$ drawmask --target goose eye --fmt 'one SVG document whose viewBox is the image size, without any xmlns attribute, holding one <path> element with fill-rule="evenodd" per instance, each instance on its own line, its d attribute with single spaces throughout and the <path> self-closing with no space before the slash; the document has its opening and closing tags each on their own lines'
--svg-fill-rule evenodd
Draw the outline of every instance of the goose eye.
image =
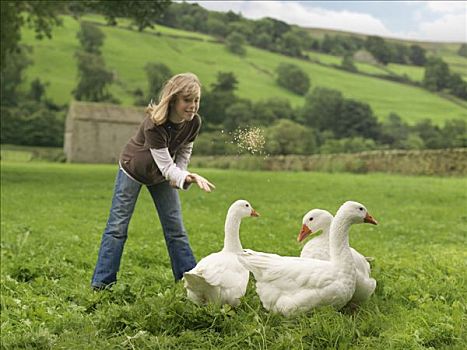
<svg viewBox="0 0 467 350">
<path fill-rule="evenodd" d="M 361 211 L 363 211 L 363 208 L 361 207 L 358 209 Z"/>
<path fill-rule="evenodd" d="M 309 220 L 309 221 L 313 221 L 313 217 L 312 216 Z"/>
<path fill-rule="evenodd" d="M 249 204 L 244 205 L 247 207 L 249 207 Z"/>
</svg>

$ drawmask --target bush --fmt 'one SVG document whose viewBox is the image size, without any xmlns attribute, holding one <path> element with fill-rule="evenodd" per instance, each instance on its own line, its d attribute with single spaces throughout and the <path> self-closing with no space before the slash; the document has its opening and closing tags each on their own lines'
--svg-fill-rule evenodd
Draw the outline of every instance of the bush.
<svg viewBox="0 0 467 350">
<path fill-rule="evenodd" d="M 341 65 L 342 68 L 348 71 L 353 72 L 357 72 L 358 70 L 353 61 L 353 59 L 351 55 L 345 55 L 342 60 Z"/>
<path fill-rule="evenodd" d="M 353 138 L 345 138 L 337 140 L 335 139 L 329 139 L 324 142 L 320 149 L 320 153 L 324 154 L 343 153 L 353 153 L 366 151 L 373 150 L 377 149 L 376 143 L 371 139 L 367 139 L 360 137 Z"/>
<path fill-rule="evenodd" d="M 305 102 L 301 111 L 302 118 L 307 125 L 316 128 L 320 131 L 329 129 L 329 124 L 339 123 L 339 118 L 344 100 L 342 93 L 340 91 L 321 87 L 317 87 L 305 97 Z"/>
<path fill-rule="evenodd" d="M 299 95 L 305 95 L 308 91 L 310 87 L 310 80 L 307 74 L 298 66 L 293 64 L 281 63 L 277 68 L 277 78 L 276 80 L 279 85 Z"/>
<path fill-rule="evenodd" d="M 223 132 L 217 131 L 211 132 L 204 132 L 199 135 L 196 140 L 194 144 L 193 155 L 219 155 L 236 154 L 236 146 L 232 142 L 232 137 L 228 134 Z"/>
<path fill-rule="evenodd" d="M 302 125 L 286 119 L 277 120 L 274 125 L 267 129 L 266 136 L 266 151 L 270 154 L 276 155 L 295 154 L 306 154 L 316 152 L 316 138 L 313 130 Z"/>
<path fill-rule="evenodd" d="M 440 58 L 434 57 L 430 57 L 427 61 L 424 74 L 423 83 L 429 90 L 434 91 L 438 91 L 442 90 L 448 86 L 449 78 L 450 74 L 449 70 L 449 66 Z"/>
<path fill-rule="evenodd" d="M 59 147 L 63 145 L 64 125 L 64 116 L 62 112 L 55 112 L 47 108 L 44 104 L 34 103 L 26 103 L 21 107 L 2 107 L 1 112 L 2 120 L 1 137 L 2 143 L 7 143 L 19 145 L 27 145 L 44 146 Z"/>
<path fill-rule="evenodd" d="M 253 108 L 254 121 L 259 125 L 271 125 L 275 121 L 279 119 L 287 119 L 291 120 L 296 121 L 297 119 L 296 113 L 290 104 L 289 100 L 282 98 L 275 97 L 264 100 L 261 100 L 254 103 Z"/>
<path fill-rule="evenodd" d="M 164 83 L 173 75 L 172 72 L 168 66 L 162 63 L 147 63 L 145 67 L 145 71 L 147 75 L 148 81 L 148 91 L 149 89 L 148 98 L 146 104 L 152 99 L 156 102 L 161 89 Z"/>
<path fill-rule="evenodd" d="M 246 52 L 245 48 L 244 47 L 245 41 L 246 41 L 244 36 L 243 35 L 239 33 L 233 32 L 226 38 L 226 46 L 229 51 L 240 56 L 244 56 Z"/>
<path fill-rule="evenodd" d="M 78 67 L 79 81 L 77 86 L 73 92 L 74 97 L 79 101 L 91 101 L 96 102 L 109 101 L 116 102 L 107 90 L 107 86 L 113 82 L 114 78 L 112 72 L 106 69 L 104 60 L 102 56 L 84 51 L 79 51 L 75 54 L 78 61 Z"/>
<path fill-rule="evenodd" d="M 77 34 L 77 38 L 78 38 L 84 51 L 91 53 L 100 54 L 100 49 L 103 44 L 105 36 L 99 28 L 92 24 L 88 22 L 81 22 L 80 26 L 80 30 Z"/>
<path fill-rule="evenodd" d="M 225 110 L 225 118 L 223 124 L 226 130 L 231 131 L 235 130 L 239 127 L 245 127 L 257 125 L 256 119 L 254 118 L 252 104 L 250 100 L 242 99 L 235 102 L 229 106 Z"/>
</svg>

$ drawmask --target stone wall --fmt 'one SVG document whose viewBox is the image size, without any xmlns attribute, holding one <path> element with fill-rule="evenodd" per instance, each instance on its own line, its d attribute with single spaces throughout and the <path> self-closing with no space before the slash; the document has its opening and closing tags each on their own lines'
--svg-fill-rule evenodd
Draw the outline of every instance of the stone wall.
<svg viewBox="0 0 467 350">
<path fill-rule="evenodd" d="M 297 155 L 277 156 L 196 156 L 196 144 L 193 158 L 190 164 L 191 167 L 199 167 L 250 170 L 289 171 L 313 171 L 362 173 L 375 172 L 396 173 L 410 175 L 463 176 L 467 176 L 467 148 L 432 150 L 413 150 L 407 151 L 401 150 L 374 151 L 349 154 L 338 154 L 301 156 Z"/>
</svg>

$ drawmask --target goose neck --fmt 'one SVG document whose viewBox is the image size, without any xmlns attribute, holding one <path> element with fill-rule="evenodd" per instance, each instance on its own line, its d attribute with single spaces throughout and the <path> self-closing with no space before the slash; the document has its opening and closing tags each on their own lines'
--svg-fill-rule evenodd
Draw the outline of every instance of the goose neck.
<svg viewBox="0 0 467 350">
<path fill-rule="evenodd" d="M 243 250 L 240 240 L 239 233 L 241 218 L 237 217 L 236 215 L 232 215 L 228 214 L 226 219 L 225 226 L 225 232 L 224 247 L 223 251 L 241 253 Z"/>
<path fill-rule="evenodd" d="M 351 266 L 354 262 L 350 251 L 348 234 L 350 229 L 351 223 L 350 221 L 336 216 L 333 221 L 331 225 L 330 231 L 329 246 L 330 260 L 334 262 L 341 263 Z"/>
</svg>

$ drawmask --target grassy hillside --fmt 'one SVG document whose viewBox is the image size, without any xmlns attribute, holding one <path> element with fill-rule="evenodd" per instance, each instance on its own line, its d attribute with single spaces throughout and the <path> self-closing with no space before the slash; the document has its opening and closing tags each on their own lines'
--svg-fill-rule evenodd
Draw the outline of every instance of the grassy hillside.
<svg viewBox="0 0 467 350">
<path fill-rule="evenodd" d="M 427 50 L 427 56 L 433 55 L 441 57 L 446 63 L 448 63 L 452 72 L 459 73 L 467 81 L 467 58 L 456 54 L 461 44 L 461 43 L 426 42 L 411 40 L 402 40 L 390 38 L 383 38 L 387 41 L 393 42 L 405 45 L 418 45 Z M 326 34 L 333 36 L 337 35 L 342 36 L 355 36 L 364 39 L 368 36 L 366 35 L 327 29 L 309 28 L 305 29 L 312 34 L 315 38 L 323 39 Z M 399 75 L 398 73 L 406 74 L 413 80 L 417 81 L 421 80 L 420 76 L 423 77 L 423 68 L 414 66 L 401 65 L 402 67 L 390 70 Z"/>
<path fill-rule="evenodd" d="M 412 123 L 424 118 L 429 118 L 441 125 L 445 119 L 460 118 L 467 118 L 467 103 L 462 102 L 456 103 L 421 89 L 402 84 L 345 72 L 340 70 L 301 60 L 290 58 L 248 46 L 246 55 L 243 59 L 229 53 L 222 44 L 210 41 L 208 36 L 190 33 L 159 26 L 155 30 L 142 32 L 133 31 L 126 28 L 125 22 L 121 22 L 121 27 L 101 27 L 106 36 L 103 51 L 107 66 L 114 71 L 118 81 L 111 87 L 111 92 L 127 106 L 133 103 L 131 92 L 138 88 L 146 89 L 147 82 L 143 68 L 147 62 L 162 62 L 168 65 L 174 72 L 191 71 L 199 75 L 206 88 L 215 80 L 218 71 L 233 71 L 239 81 L 238 96 L 257 100 L 279 96 L 288 98 L 294 106 L 300 106 L 304 99 L 277 86 L 274 76 L 276 67 L 282 62 L 296 63 L 310 75 L 313 87 L 323 86 L 340 90 L 347 97 L 364 101 L 370 104 L 379 118 L 383 119 L 391 112 L 396 112 L 408 122 Z M 79 45 L 75 35 L 79 27 L 78 22 L 69 17 L 65 17 L 63 27 L 54 28 L 52 40 L 35 41 L 33 32 L 27 29 L 23 29 L 23 42 L 34 47 L 33 59 L 35 64 L 28 68 L 26 75 L 28 82 L 37 77 L 50 83 L 46 94 L 58 103 L 67 103 L 72 98 L 71 92 L 76 85 L 77 75 L 74 54 Z M 188 36 L 192 38 L 173 37 L 175 36 Z"/>
<path fill-rule="evenodd" d="M 423 80 L 424 68 L 415 66 L 398 64 L 391 63 L 385 66 L 381 64 L 373 64 L 360 62 L 355 60 L 354 63 L 359 72 L 381 76 L 390 76 L 394 75 L 399 76 L 407 75 L 413 82 L 419 82 Z M 329 65 L 336 65 L 340 66 L 343 58 L 339 56 L 311 51 L 307 51 L 306 54 L 314 61 Z"/>
<path fill-rule="evenodd" d="M 371 274 L 377 281 L 377 290 L 370 300 L 353 313 L 326 308 L 288 318 L 265 311 L 255 293 L 253 276 L 240 306 L 234 310 L 217 306 L 198 307 L 187 300 L 182 284 L 174 284 L 162 232 L 147 190 L 141 192 L 131 224 L 117 284 L 111 293 L 93 293 L 89 287 L 103 228 L 107 218 L 116 170 L 116 166 L 2 162 L 1 227 L 2 349 L 321 349 L 461 349 L 466 342 L 464 297 L 465 293 L 465 208 L 466 194 L 458 191 L 466 186 L 466 179 L 401 176 L 379 174 L 369 175 L 199 170 L 218 186 L 214 193 L 206 194 L 195 188 L 181 193 L 185 222 L 195 256 L 199 259 L 222 248 L 224 220 L 227 208 L 237 198 L 246 198 L 262 216 L 244 219 L 240 230 L 243 247 L 297 257 L 301 247 L 296 241 L 303 214 L 313 207 L 325 208 L 334 212 L 344 200 L 353 199 L 363 202 L 379 222 L 379 226 L 355 225 L 350 232 L 350 244 L 363 254 L 375 257 Z"/>
</svg>

